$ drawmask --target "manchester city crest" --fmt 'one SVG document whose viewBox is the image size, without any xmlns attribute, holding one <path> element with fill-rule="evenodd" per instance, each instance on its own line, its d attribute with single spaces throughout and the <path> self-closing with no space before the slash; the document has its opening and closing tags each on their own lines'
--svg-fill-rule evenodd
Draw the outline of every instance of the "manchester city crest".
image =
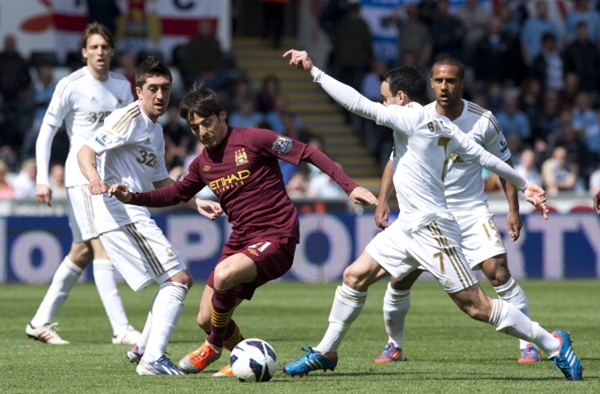
<svg viewBox="0 0 600 394">
<path fill-rule="evenodd" d="M 235 158 L 236 166 L 249 163 L 248 162 L 247 154 L 243 148 L 242 149 L 236 150 L 235 153 Z"/>
</svg>

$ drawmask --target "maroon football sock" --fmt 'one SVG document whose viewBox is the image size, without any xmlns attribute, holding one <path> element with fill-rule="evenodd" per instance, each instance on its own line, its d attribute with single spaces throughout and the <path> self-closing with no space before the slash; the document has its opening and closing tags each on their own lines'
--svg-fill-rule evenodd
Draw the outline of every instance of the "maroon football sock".
<svg viewBox="0 0 600 394">
<path fill-rule="evenodd" d="M 235 308 L 237 296 L 237 292 L 235 288 L 225 290 L 220 290 L 214 289 L 214 293 L 211 300 L 213 308 L 211 316 L 211 332 L 207 338 L 208 342 L 217 347 L 223 347 L 224 339 L 231 321 L 231 316 Z"/>
<path fill-rule="evenodd" d="M 244 340 L 244 338 L 241 334 L 239 328 L 233 319 L 229 323 L 224 338 L 223 347 L 231 351 L 232 351 L 235 346 L 240 342 Z"/>
</svg>

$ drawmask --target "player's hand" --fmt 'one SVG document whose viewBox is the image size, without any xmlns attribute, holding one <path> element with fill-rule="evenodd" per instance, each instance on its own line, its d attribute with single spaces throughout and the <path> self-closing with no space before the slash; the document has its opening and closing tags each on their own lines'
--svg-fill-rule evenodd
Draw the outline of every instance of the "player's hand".
<svg viewBox="0 0 600 394">
<path fill-rule="evenodd" d="M 593 206 L 596 213 L 600 215 L 600 190 L 593 198 Z"/>
<path fill-rule="evenodd" d="M 366 205 L 378 205 L 378 199 L 367 189 L 359 186 L 352 190 L 349 196 L 352 201 L 357 204 Z"/>
<path fill-rule="evenodd" d="M 309 71 L 313 68 L 313 63 L 306 51 L 300 51 L 292 49 L 284 53 L 283 56 L 284 57 L 290 56 L 290 60 L 289 64 L 301 70 Z"/>
<path fill-rule="evenodd" d="M 204 200 L 196 197 L 196 204 L 198 212 L 205 217 L 211 220 L 215 220 L 223 215 L 223 210 L 219 203 L 211 200 Z"/>
<path fill-rule="evenodd" d="M 525 197 L 527 201 L 534 205 L 540 214 L 547 220 L 549 211 L 546 203 L 547 199 L 546 198 L 544 189 L 535 184 L 530 183 L 523 192 Z"/>
<path fill-rule="evenodd" d="M 52 190 L 49 186 L 42 184 L 36 184 L 36 199 L 38 203 L 42 203 L 47 205 L 51 208 L 52 194 Z"/>
<path fill-rule="evenodd" d="M 506 218 L 508 227 L 508 233 L 514 242 L 519 238 L 521 229 L 523 225 L 521 217 L 518 212 L 509 211 Z"/>
<path fill-rule="evenodd" d="M 375 223 L 379 228 L 384 229 L 388 227 L 388 222 L 390 214 L 390 209 L 388 204 L 386 203 L 381 203 L 376 206 L 374 217 Z"/>
<path fill-rule="evenodd" d="M 125 184 L 113 184 L 108 189 L 107 194 L 109 197 L 113 197 L 113 196 L 123 203 L 127 203 L 132 200 L 131 193 Z"/>
<path fill-rule="evenodd" d="M 91 181 L 88 187 L 90 194 L 95 195 L 99 195 L 107 192 L 108 190 L 108 185 L 103 180 L 99 179 L 94 181 Z"/>
</svg>

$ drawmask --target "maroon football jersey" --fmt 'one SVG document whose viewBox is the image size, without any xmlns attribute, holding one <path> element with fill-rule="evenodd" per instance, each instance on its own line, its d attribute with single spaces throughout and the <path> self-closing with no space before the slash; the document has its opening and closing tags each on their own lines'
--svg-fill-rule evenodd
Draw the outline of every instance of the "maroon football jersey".
<svg viewBox="0 0 600 394">
<path fill-rule="evenodd" d="M 187 201 L 192 198 L 207 184 L 217 197 L 232 226 L 231 241 L 239 241 L 261 234 L 266 236 L 274 235 L 299 239 L 299 227 L 298 214 L 287 193 L 279 165 L 278 158 L 298 166 L 306 145 L 269 130 L 256 128 L 230 128 L 223 140 L 214 150 L 204 149 L 200 155 L 193 160 L 183 178 L 166 188 L 156 190 L 149 193 L 164 191 L 175 194 L 178 200 Z"/>
<path fill-rule="evenodd" d="M 231 241 L 237 242 L 246 240 L 257 235 L 264 237 L 272 236 L 289 237 L 299 240 L 299 225 L 298 214 L 287 193 L 278 161 L 280 159 L 297 166 L 301 160 L 311 162 L 335 179 L 348 194 L 357 186 L 334 162 L 321 152 L 309 147 L 305 144 L 267 129 L 251 128 L 230 128 L 223 140 L 214 150 L 204 149 L 200 155 L 193 160 L 183 178 L 166 187 L 146 192 L 132 194 L 131 204 L 158 207 L 174 205 L 181 201 L 189 201 L 203 188 L 208 185 L 217 197 L 232 226 Z"/>
<path fill-rule="evenodd" d="M 279 158 L 298 166 L 306 145 L 269 130 L 254 128 L 230 128 L 224 140 L 213 150 L 205 149 L 190 165 L 187 173 L 181 181 L 180 188 L 182 194 L 191 189 L 193 197 L 206 183 L 216 195 L 224 211 L 228 215 L 233 231 L 231 240 L 239 240 L 260 234 L 299 238 L 299 224 L 297 212 L 286 191 L 278 161 Z"/>
</svg>

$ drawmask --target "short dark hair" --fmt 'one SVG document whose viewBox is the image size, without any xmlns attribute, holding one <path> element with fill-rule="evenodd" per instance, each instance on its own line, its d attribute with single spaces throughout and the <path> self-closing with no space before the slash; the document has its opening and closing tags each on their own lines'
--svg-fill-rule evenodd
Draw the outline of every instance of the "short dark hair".
<svg viewBox="0 0 600 394">
<path fill-rule="evenodd" d="M 144 84 L 149 77 L 156 76 L 164 76 L 168 78 L 172 83 L 172 76 L 171 72 L 169 68 L 164 62 L 160 60 L 155 56 L 149 56 L 137 67 L 136 72 L 136 87 L 142 88 Z"/>
<path fill-rule="evenodd" d="M 218 117 L 223 110 L 224 112 L 224 108 L 215 92 L 201 83 L 195 83 L 189 91 L 183 97 L 180 104 L 179 113 L 182 118 L 188 120 L 195 114 L 203 118 L 211 117 L 214 113 Z"/>
<path fill-rule="evenodd" d="M 457 68 L 458 72 L 458 76 L 460 80 L 464 80 L 465 76 L 465 66 L 463 62 L 457 58 L 448 54 L 444 54 L 437 58 L 432 65 L 432 69 L 437 66 L 445 65 L 449 66 L 453 66 Z"/>
<path fill-rule="evenodd" d="M 88 24 L 85 29 L 81 37 L 80 45 L 82 49 L 86 48 L 87 44 L 87 40 L 93 35 L 99 35 L 103 37 L 106 41 L 110 47 L 114 49 L 114 42 L 113 37 L 110 31 L 107 27 L 100 23 L 96 22 L 91 22 L 93 23 Z"/>
<path fill-rule="evenodd" d="M 402 66 L 389 70 L 381 75 L 380 80 L 388 82 L 391 94 L 395 97 L 400 90 L 408 96 L 410 100 L 418 103 L 422 105 L 425 101 L 427 89 L 425 77 L 423 75 L 415 66 Z"/>
</svg>

